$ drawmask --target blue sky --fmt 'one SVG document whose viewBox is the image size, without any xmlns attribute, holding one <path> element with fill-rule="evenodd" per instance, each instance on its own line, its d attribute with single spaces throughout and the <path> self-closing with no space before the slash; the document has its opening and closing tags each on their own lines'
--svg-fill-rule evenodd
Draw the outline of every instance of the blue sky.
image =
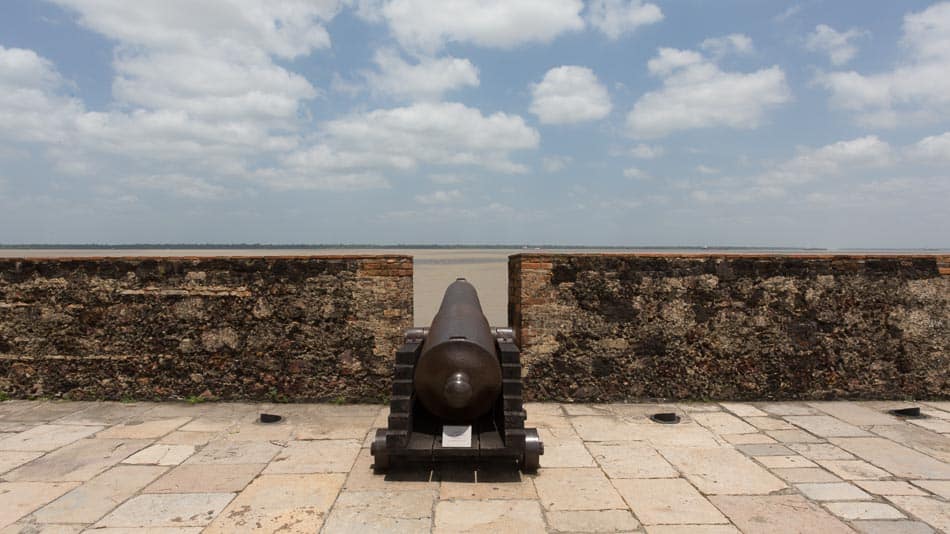
<svg viewBox="0 0 950 534">
<path fill-rule="evenodd" d="M 476 0 L 137 0 L 6 0 L 0 7 L 0 243 L 536 243 L 599 245 L 788 246 L 897 248 L 950 247 L 950 2 L 810 1 L 787 3 L 753 1 Z"/>
</svg>

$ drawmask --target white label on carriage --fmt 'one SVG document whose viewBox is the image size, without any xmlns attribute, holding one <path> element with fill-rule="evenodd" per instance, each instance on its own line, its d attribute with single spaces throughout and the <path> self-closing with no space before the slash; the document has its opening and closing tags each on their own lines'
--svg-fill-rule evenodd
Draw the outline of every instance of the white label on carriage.
<svg viewBox="0 0 950 534">
<path fill-rule="evenodd" d="M 448 448 L 467 447 L 471 447 L 472 437 L 472 425 L 443 425 L 442 447 Z"/>
</svg>

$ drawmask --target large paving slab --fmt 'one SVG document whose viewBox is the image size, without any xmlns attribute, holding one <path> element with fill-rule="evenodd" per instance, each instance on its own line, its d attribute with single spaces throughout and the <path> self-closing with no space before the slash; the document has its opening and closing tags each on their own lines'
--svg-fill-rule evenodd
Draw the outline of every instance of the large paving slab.
<svg viewBox="0 0 950 534">
<path fill-rule="evenodd" d="M 22 517 L 50 502 L 76 487 L 77 483 L 63 482 L 44 483 L 38 482 L 9 482 L 0 484 L 0 528 L 4 527 L 15 522 Z"/>
<path fill-rule="evenodd" d="M 289 443 L 281 449 L 265 470 L 264 474 L 286 474 L 325 473 L 334 472 L 345 473 L 349 472 L 361 447 L 359 442 L 354 440 L 321 440 L 317 441 L 294 441 Z"/>
<path fill-rule="evenodd" d="M 714 496 L 710 499 L 744 534 L 802 534 L 806 533 L 841 534 L 854 532 L 849 527 L 816 505 L 797 495 L 777 495 L 775 496 Z"/>
<path fill-rule="evenodd" d="M 661 454 L 701 491 L 705 494 L 766 494 L 788 487 L 784 482 L 737 451 L 730 448 L 717 448 L 711 449 L 670 447 L 660 450 Z"/>
<path fill-rule="evenodd" d="M 261 475 L 230 503 L 205 532 L 209 534 L 252 531 L 271 532 L 294 532 L 305 533 L 319 531 L 344 481 L 344 475 L 336 473 L 328 474 L 295 474 Z"/>
<path fill-rule="evenodd" d="M 117 506 L 133 495 L 163 473 L 167 469 L 159 466 L 128 466 L 120 465 L 96 477 L 34 513 L 32 518 L 39 523 L 60 524 L 77 523 L 90 524 L 97 521 Z"/>
<path fill-rule="evenodd" d="M 862 427 L 877 425 L 888 425 L 901 424 L 901 420 L 898 418 L 878 409 L 852 402 L 813 402 L 807 404 L 839 420 L 852 425 Z"/>
<path fill-rule="evenodd" d="M 430 532 L 435 494 L 431 491 L 360 491 L 356 492 L 344 491 L 338 497 L 322 531 L 324 534 L 337 533 L 343 534 L 350 533 L 385 533 L 396 532 L 409 534 Z"/>
<path fill-rule="evenodd" d="M 625 509 L 628 507 L 601 470 L 594 468 L 562 468 L 560 469 L 547 469 L 534 480 L 535 484 L 542 506 L 547 510 L 557 511 L 564 510 L 590 510 Z"/>
<path fill-rule="evenodd" d="M 667 479 L 638 479 L 614 480 L 614 484 L 639 520 L 645 525 L 668 524 L 707 524 L 728 523 L 727 519 L 702 495 L 686 480 L 679 478 Z"/>
<path fill-rule="evenodd" d="M 13 481 L 86 481 L 119 462 L 148 445 L 148 440 L 97 439 L 84 439 L 59 449 L 3 475 L 5 479 Z"/>
<path fill-rule="evenodd" d="M 656 450 L 652 445 L 642 442 L 599 442 L 587 444 L 587 448 L 605 473 L 612 479 L 633 478 L 664 478 L 675 477 L 679 474 Z M 545 444 L 546 451 L 547 455 L 547 444 Z"/>
<path fill-rule="evenodd" d="M 922 453 L 882 438 L 831 438 L 832 443 L 899 477 L 930 479 L 950 479 L 950 464 L 935 459 Z"/>
<path fill-rule="evenodd" d="M 94 434 L 103 428 L 99 426 L 91 426 L 44 424 L 13 435 L 0 440 L 0 451 L 37 451 L 46 452 L 54 450 Z"/>
<path fill-rule="evenodd" d="M 539 504 L 535 501 L 505 500 L 507 501 L 440 501 L 435 507 L 434 533 L 465 533 L 480 534 L 488 532 L 503 534 L 521 534 L 544 533 L 546 529 Z"/>
<path fill-rule="evenodd" d="M 157 494 L 139 495 L 127 501 L 98 522 L 93 528 L 108 528 L 112 527 L 127 528 L 186 527 L 204 526 L 209 524 L 234 497 L 233 493 L 200 493 L 196 494 Z"/>
<path fill-rule="evenodd" d="M 945 501 L 930 497 L 908 496 L 895 496 L 887 498 L 892 502 L 901 508 L 909 512 L 933 527 L 944 532 L 950 532 L 950 505 Z"/>
</svg>

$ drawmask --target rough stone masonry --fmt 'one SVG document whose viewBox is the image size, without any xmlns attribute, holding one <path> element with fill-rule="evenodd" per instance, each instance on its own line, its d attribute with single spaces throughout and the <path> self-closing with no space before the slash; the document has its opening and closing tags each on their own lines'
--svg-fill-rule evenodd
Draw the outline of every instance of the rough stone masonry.
<svg viewBox="0 0 950 534">
<path fill-rule="evenodd" d="M 138 399 L 197 398 L 281 400 L 381 401 L 390 384 L 392 355 L 406 328 L 412 327 L 412 257 L 403 256 L 317 256 L 307 257 L 14 259 L 0 259 L 0 392 L 12 397 L 65 397 L 73 399 Z"/>
<path fill-rule="evenodd" d="M 521 342 L 525 367 L 526 398 L 550 400 L 611 401 L 657 398 L 680 399 L 718 399 L 949 398 L 950 386 L 950 258 L 940 256 L 632 255 L 591 254 L 569 255 L 521 254 L 509 258 L 509 318 Z"/>
</svg>

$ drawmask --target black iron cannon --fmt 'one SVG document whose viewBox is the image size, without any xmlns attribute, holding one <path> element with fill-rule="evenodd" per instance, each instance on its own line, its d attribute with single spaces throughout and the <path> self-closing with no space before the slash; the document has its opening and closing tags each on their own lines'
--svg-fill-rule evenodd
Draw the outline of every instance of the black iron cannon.
<svg viewBox="0 0 950 534">
<path fill-rule="evenodd" d="M 523 407 L 520 356 L 511 328 L 491 328 L 482 311 L 475 288 L 464 279 L 459 278 L 447 288 L 439 310 L 429 328 L 415 328 L 407 331 L 405 343 L 396 353 L 391 404 L 388 428 L 377 430 L 371 449 L 376 471 L 385 471 L 392 462 L 461 460 L 516 462 L 522 471 L 537 471 L 543 448 L 536 429 L 524 428 L 526 414 Z"/>
</svg>

